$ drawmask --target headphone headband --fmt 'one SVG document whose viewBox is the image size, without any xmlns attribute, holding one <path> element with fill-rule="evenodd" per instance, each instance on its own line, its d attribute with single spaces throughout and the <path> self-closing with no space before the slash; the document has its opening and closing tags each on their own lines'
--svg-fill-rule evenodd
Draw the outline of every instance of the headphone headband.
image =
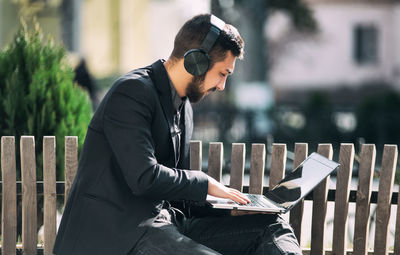
<svg viewBox="0 0 400 255">
<path fill-rule="evenodd" d="M 214 15 L 211 15 L 210 20 L 212 26 L 214 26 L 220 30 L 220 31 L 223 30 L 224 26 L 225 26 L 225 22 Z"/>
<path fill-rule="evenodd" d="M 225 25 L 225 22 L 213 15 L 211 15 L 210 20 L 211 25 L 210 30 L 207 35 L 206 37 L 203 41 L 200 48 L 201 49 L 206 53 L 208 53 L 211 49 L 215 43 L 220 34 L 223 29 Z"/>
</svg>

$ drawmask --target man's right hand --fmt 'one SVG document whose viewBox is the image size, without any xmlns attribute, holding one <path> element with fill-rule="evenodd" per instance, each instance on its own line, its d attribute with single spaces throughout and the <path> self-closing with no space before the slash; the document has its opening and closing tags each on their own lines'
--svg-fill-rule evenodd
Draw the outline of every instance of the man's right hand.
<svg viewBox="0 0 400 255">
<path fill-rule="evenodd" d="M 239 191 L 235 189 L 229 188 L 225 186 L 221 183 L 217 181 L 213 178 L 209 176 L 208 177 L 208 194 L 217 197 L 230 199 L 238 203 L 242 204 L 246 204 L 251 202 L 246 196 Z"/>
</svg>

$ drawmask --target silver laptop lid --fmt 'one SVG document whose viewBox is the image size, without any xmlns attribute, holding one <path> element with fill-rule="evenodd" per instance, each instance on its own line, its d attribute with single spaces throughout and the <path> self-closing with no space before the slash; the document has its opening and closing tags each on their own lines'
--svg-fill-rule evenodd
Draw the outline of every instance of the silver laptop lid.
<svg viewBox="0 0 400 255">
<path fill-rule="evenodd" d="M 288 210 L 309 193 L 316 186 L 337 168 L 339 164 L 326 158 L 321 155 L 316 153 L 313 153 L 294 170 L 278 183 L 275 187 L 265 194 L 265 196 L 284 208 Z"/>
</svg>

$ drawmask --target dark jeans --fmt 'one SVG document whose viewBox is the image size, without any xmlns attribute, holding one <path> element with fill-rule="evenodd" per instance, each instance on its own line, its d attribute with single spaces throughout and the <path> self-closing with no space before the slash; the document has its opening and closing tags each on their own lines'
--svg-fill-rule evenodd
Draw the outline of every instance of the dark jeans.
<svg viewBox="0 0 400 255">
<path fill-rule="evenodd" d="M 155 255 L 170 254 L 236 254 L 240 255 L 251 254 L 267 254 L 271 255 L 280 254 L 302 254 L 297 240 L 290 225 L 283 220 L 279 215 L 265 214 L 259 214 L 239 216 L 235 216 L 191 218 L 185 218 L 177 209 L 171 208 L 162 210 L 154 221 L 150 221 L 140 225 L 148 230 L 129 254 Z"/>
</svg>

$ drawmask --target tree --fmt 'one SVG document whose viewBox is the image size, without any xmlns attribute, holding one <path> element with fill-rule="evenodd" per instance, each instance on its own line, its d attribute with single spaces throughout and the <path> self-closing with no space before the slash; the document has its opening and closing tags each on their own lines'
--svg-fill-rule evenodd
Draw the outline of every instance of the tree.
<svg viewBox="0 0 400 255">
<path fill-rule="evenodd" d="M 28 31 L 27 26 L 22 22 L 21 28 L 17 33 L 12 43 L 0 52 L 0 132 L 1 136 L 7 135 L 19 138 L 22 135 L 31 135 L 35 136 L 37 152 L 37 159 L 38 179 L 42 179 L 42 146 L 43 136 L 50 135 L 55 135 L 57 139 L 56 163 L 58 167 L 57 180 L 64 180 L 63 162 L 64 144 L 64 135 L 79 136 L 79 148 L 82 146 L 88 124 L 92 115 L 91 104 L 87 92 L 73 83 L 74 73 L 65 60 L 65 51 L 62 47 L 58 46 L 50 39 L 44 42 L 42 33 L 37 23 L 32 31 Z M 16 149 L 17 157 L 19 156 L 19 149 Z M 18 169 L 18 179 L 21 174 Z"/>
</svg>

